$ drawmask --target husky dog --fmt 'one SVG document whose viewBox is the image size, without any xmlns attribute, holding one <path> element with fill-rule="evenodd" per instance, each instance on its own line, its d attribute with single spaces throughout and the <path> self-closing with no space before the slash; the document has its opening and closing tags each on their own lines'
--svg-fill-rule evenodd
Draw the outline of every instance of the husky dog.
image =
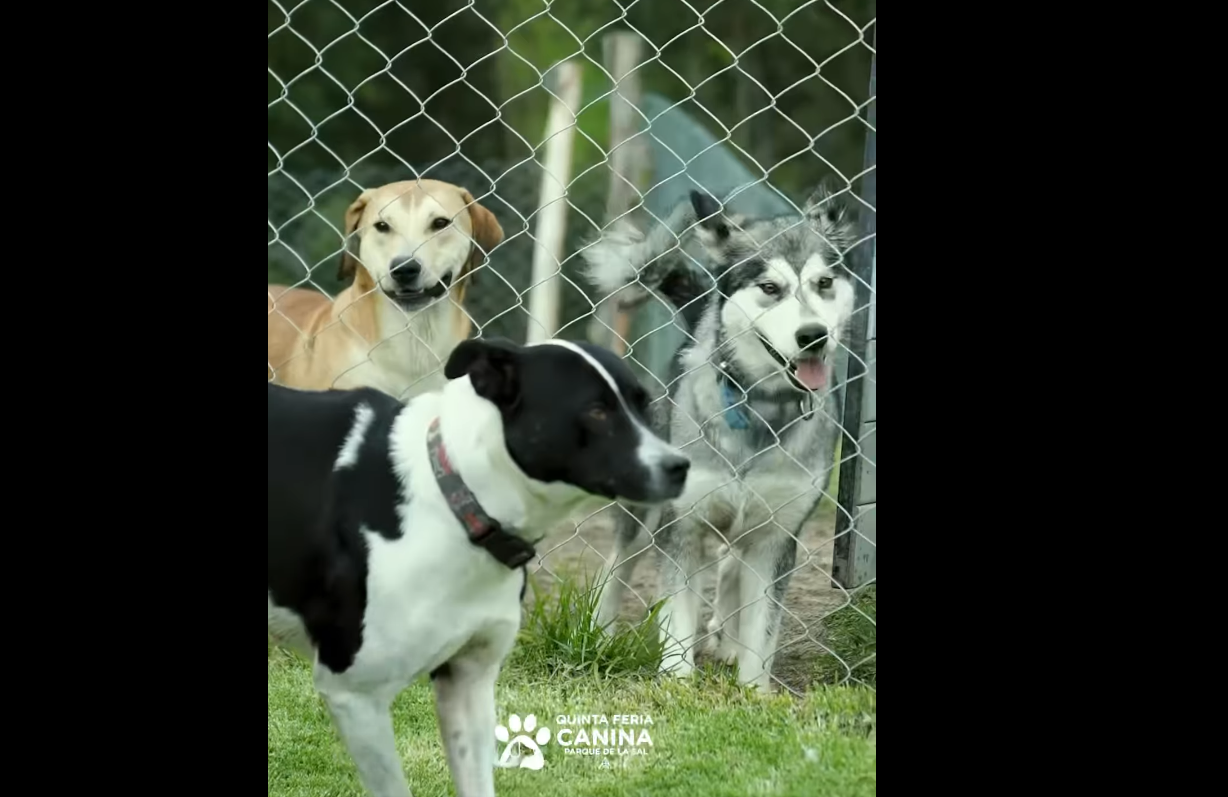
<svg viewBox="0 0 1228 797">
<path fill-rule="evenodd" d="M 589 281 L 605 293 L 625 292 L 624 303 L 638 303 L 656 295 L 669 301 L 688 322 L 691 340 L 678 355 L 667 399 L 657 401 L 655 423 L 694 462 L 690 483 L 683 497 L 665 509 L 617 511 L 617 548 L 606 567 L 598 621 L 604 627 L 615 620 L 637 561 L 655 541 L 662 553 L 664 670 L 683 677 L 694 671 L 701 605 L 696 577 L 704 570 L 704 532 L 715 532 L 723 541 L 714 616 L 705 641 L 720 660 L 738 664 L 741 682 L 768 691 L 780 633 L 783 599 L 797 565 L 799 536 L 829 483 L 840 433 L 840 402 L 832 388 L 836 359 L 856 302 L 855 282 L 844 260 L 856 237 L 846 209 L 824 186 L 810 200 L 802 216 L 758 220 L 727 214 L 713 197 L 697 192 L 676 208 L 665 223 L 647 231 L 626 220 L 614 225 L 584 253 Z M 705 276 L 681 246 L 696 240 L 712 274 Z"/>
</svg>

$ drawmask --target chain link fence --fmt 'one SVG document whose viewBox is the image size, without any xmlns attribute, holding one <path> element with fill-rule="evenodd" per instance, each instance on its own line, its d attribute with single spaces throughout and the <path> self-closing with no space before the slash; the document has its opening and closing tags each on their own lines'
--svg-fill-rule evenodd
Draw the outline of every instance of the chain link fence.
<svg viewBox="0 0 1228 797">
<path fill-rule="evenodd" d="M 876 0 L 554 0 L 398 0 L 269 0 L 268 282 L 338 294 L 337 265 L 346 245 L 342 218 L 361 191 L 402 180 L 435 179 L 465 187 L 496 215 L 507 236 L 483 268 L 493 274 L 470 289 L 464 305 L 475 334 L 525 340 L 530 330 L 529 298 L 536 287 L 533 259 L 539 253 L 543 162 L 555 131 L 545 133 L 551 106 L 559 101 L 558 65 L 581 65 L 584 86 L 569 126 L 574 134 L 562 251 L 553 278 L 560 287 L 558 317 L 552 321 L 559 337 L 594 340 L 626 354 L 658 397 L 671 402 L 671 360 L 693 338 L 678 314 L 654 302 L 622 316 L 582 277 L 583 253 L 607 225 L 631 212 L 661 221 L 697 187 L 724 198 L 737 188 L 729 210 L 759 218 L 798 211 L 820 180 L 833 180 L 857 222 L 857 243 L 846 257 L 858 287 L 856 314 L 841 359 L 842 384 L 824 419 L 844 430 L 837 467 L 804 526 L 786 531 L 798 540 L 799 554 L 784 601 L 783 625 L 773 679 L 795 693 L 831 680 L 876 684 L 876 608 L 862 599 L 876 583 Z M 622 507 L 556 531 L 540 548 L 539 576 L 586 581 L 595 577 L 615 549 L 611 521 Z M 635 571 L 624 609 L 628 617 L 642 616 L 662 598 L 659 549 Z M 712 561 L 688 587 L 701 595 L 704 628 L 717 603 L 714 582 L 723 541 L 719 529 L 709 538 Z M 848 650 L 832 637 L 850 622 L 868 627 L 870 643 Z M 701 253 L 692 250 L 695 268 L 706 267 Z"/>
</svg>

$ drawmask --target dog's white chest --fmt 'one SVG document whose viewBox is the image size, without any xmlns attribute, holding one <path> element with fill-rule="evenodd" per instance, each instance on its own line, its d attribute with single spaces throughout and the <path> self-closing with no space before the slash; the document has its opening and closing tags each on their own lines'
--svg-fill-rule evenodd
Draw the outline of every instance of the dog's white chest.
<svg viewBox="0 0 1228 797">
<path fill-rule="evenodd" d="M 794 466 L 751 471 L 740 480 L 732 481 L 726 470 L 700 470 L 693 473 L 686 494 L 678 503 L 679 512 L 684 515 L 691 511 L 699 514 L 711 525 L 726 532 L 739 533 L 739 529 L 756 528 L 775 521 L 794 526 L 817 505 L 822 496 L 806 469 Z"/>
<path fill-rule="evenodd" d="M 520 593 L 524 577 L 521 572 L 508 570 L 483 551 L 471 545 L 454 521 L 435 532 L 427 532 L 411 518 L 407 537 L 394 543 L 370 536 L 371 560 L 363 644 L 355 664 L 354 677 L 382 682 L 407 682 L 437 669 L 466 647 L 482 644 L 488 637 L 504 635 L 509 627 L 518 627 L 521 618 Z"/>
</svg>

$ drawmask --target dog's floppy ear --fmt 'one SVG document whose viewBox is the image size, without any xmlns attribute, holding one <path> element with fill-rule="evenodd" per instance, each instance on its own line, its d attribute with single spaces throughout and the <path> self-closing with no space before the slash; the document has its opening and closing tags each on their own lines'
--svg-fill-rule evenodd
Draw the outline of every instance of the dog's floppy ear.
<svg viewBox="0 0 1228 797">
<path fill-rule="evenodd" d="M 463 292 L 476 277 L 474 273 L 485 261 L 488 254 L 501 244 L 505 237 L 504 231 L 493 213 L 478 203 L 469 190 L 462 190 L 462 198 L 468 207 L 473 231 L 472 236 L 475 243 L 471 255 L 457 281 L 468 278 L 469 283 L 464 283 L 461 288 Z"/>
<path fill-rule="evenodd" d="M 372 191 L 365 191 L 360 196 L 347 210 L 345 216 L 345 248 L 337 278 L 343 282 L 353 278 L 359 265 L 360 245 L 356 235 L 363 216 L 372 197 Z"/>
<path fill-rule="evenodd" d="M 445 370 L 446 379 L 455 380 L 468 376 L 477 394 L 493 403 L 506 413 L 514 409 L 518 404 L 521 396 L 520 383 L 521 347 L 509 341 L 501 339 L 471 339 L 460 343 L 450 357 Z"/>
</svg>

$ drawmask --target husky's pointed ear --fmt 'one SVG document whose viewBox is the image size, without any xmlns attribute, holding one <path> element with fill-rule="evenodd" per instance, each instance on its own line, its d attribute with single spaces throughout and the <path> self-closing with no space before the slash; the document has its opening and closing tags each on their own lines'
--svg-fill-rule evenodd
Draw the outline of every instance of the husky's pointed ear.
<svg viewBox="0 0 1228 797">
<path fill-rule="evenodd" d="M 835 181 L 830 178 L 821 183 L 808 202 L 804 213 L 816 230 L 841 250 L 847 249 L 853 243 L 853 234 L 848 205 L 837 194 Z M 840 189 L 841 193 L 848 189 L 846 185 Z"/>
<path fill-rule="evenodd" d="M 714 239 L 713 243 L 721 243 L 727 241 L 731 235 L 730 225 L 723 211 L 720 203 L 706 191 L 692 191 L 690 198 L 701 229 L 707 233 Z"/>
<path fill-rule="evenodd" d="M 353 278 L 359 266 L 360 250 L 360 241 L 356 235 L 365 212 L 373 196 L 373 192 L 368 190 L 362 193 L 359 198 L 346 210 L 344 231 L 345 237 L 344 250 L 338 275 L 338 279 L 343 282 Z"/>
<path fill-rule="evenodd" d="M 500 339 L 470 339 L 462 342 L 451 354 L 445 370 L 446 379 L 455 380 L 468 376 L 476 393 L 496 405 L 504 412 L 512 411 L 519 402 L 521 394 L 520 383 L 520 360 L 523 349 L 514 343 Z"/>
</svg>

